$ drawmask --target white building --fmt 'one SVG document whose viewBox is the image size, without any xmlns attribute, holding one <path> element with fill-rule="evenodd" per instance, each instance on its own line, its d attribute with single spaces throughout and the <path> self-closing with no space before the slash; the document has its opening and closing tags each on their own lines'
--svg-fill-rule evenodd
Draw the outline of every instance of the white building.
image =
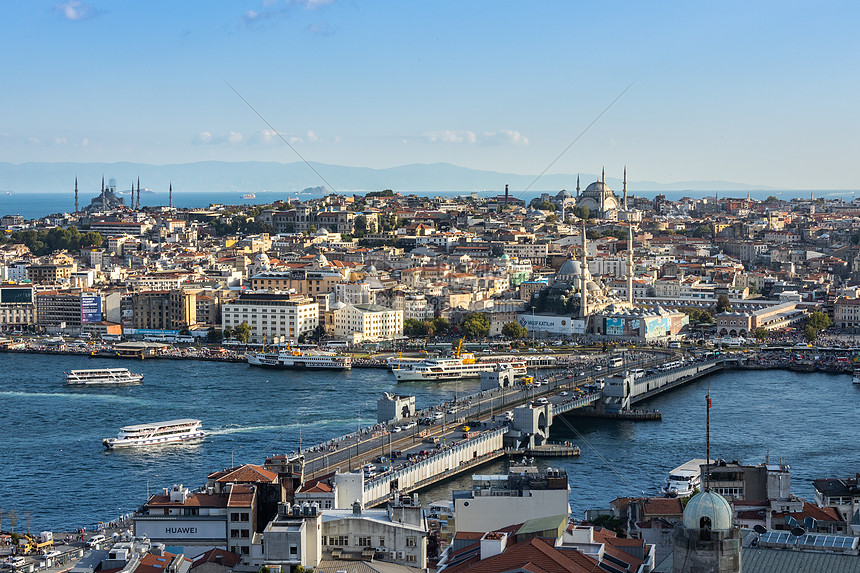
<svg viewBox="0 0 860 573">
<path fill-rule="evenodd" d="M 474 475 L 472 479 L 473 489 L 468 491 L 462 490 L 452 492 L 457 532 L 482 532 L 493 531 L 531 519 L 570 514 L 568 478 L 565 470 L 551 469 L 541 472 L 532 466 L 511 467 L 508 475 Z"/>
<path fill-rule="evenodd" d="M 372 291 L 369 283 L 339 283 L 335 285 L 335 293 L 338 301 L 350 304 L 374 304 L 376 301 L 375 292 Z"/>
<path fill-rule="evenodd" d="M 422 570 L 427 567 L 427 544 L 428 528 L 423 509 L 416 499 L 408 496 L 403 496 L 396 502 L 391 502 L 386 509 L 362 509 L 360 502 L 355 502 L 352 509 L 336 510 L 323 510 L 322 515 L 322 553 L 333 558 L 357 559 L 364 555 L 384 555 L 383 560 L 417 568 Z"/>
<path fill-rule="evenodd" d="M 356 304 L 340 303 L 338 308 L 333 310 L 334 330 L 334 337 L 342 339 L 346 339 L 353 343 L 369 340 L 389 340 L 403 335 L 404 310 L 396 310 L 373 304 Z"/>
<path fill-rule="evenodd" d="M 263 293 L 242 294 L 238 299 L 222 304 L 222 328 L 235 328 L 245 322 L 250 326 L 251 332 L 250 343 L 268 343 L 283 342 L 287 340 L 294 344 L 298 342 L 299 335 L 313 333 L 319 324 L 319 307 L 313 299 L 303 296 Z"/>
</svg>

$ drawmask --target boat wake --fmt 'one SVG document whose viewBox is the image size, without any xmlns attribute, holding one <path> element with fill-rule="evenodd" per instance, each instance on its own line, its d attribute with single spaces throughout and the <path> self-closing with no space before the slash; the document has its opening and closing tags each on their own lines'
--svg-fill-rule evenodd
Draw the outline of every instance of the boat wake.
<svg viewBox="0 0 860 573">
<path fill-rule="evenodd" d="M 268 425 L 254 426 L 224 427 L 219 429 L 207 430 L 208 435 L 212 436 L 217 435 L 227 435 L 241 433 L 253 433 L 270 431 L 275 430 L 283 430 L 291 428 L 291 424 L 286 425 Z"/>
<path fill-rule="evenodd" d="M 52 398 L 81 399 L 97 401 L 120 402 L 143 405 L 150 403 L 143 399 L 126 396 L 85 393 L 48 393 L 12 391 L 0 391 L 0 397 L 5 397 L 42 398 Z"/>
</svg>

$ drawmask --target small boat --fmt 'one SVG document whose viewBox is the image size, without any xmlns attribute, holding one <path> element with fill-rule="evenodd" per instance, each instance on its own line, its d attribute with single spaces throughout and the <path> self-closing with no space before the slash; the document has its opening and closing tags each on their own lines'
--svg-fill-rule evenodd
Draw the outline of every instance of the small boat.
<svg viewBox="0 0 860 573">
<path fill-rule="evenodd" d="M 142 383 L 143 375 L 130 373 L 126 368 L 109 368 L 107 369 L 95 369 L 73 370 L 67 374 L 67 385 L 78 386 L 128 385 L 129 384 L 138 384 Z"/>
<path fill-rule="evenodd" d="M 701 466 L 708 463 L 706 459 L 693 459 L 670 471 L 666 484 L 662 489 L 662 492 L 669 497 L 689 497 L 701 484 Z M 712 459 L 711 464 L 715 463 Z"/>
<path fill-rule="evenodd" d="M 116 438 L 103 439 L 102 443 L 106 449 L 112 449 L 128 447 L 140 447 L 169 444 L 204 438 L 205 434 L 201 426 L 201 420 L 193 419 L 178 419 L 168 421 L 134 425 L 123 427 Z"/>
<path fill-rule="evenodd" d="M 255 199 L 256 197 L 257 196 L 253 193 L 244 193 L 246 194 L 242 194 L 241 197 L 243 199 Z"/>
<path fill-rule="evenodd" d="M 855 368 L 853 372 L 853 384 L 857 384 L 860 385 L 860 368 Z"/>
</svg>

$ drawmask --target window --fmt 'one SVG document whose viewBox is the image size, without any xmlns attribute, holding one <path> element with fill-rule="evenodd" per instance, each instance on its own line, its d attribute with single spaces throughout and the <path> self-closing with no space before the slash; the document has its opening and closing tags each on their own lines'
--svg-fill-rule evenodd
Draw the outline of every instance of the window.
<svg viewBox="0 0 860 573">
<path fill-rule="evenodd" d="M 361 547 L 371 547 L 372 545 L 371 538 L 369 537 L 358 537 L 357 545 Z"/>
<path fill-rule="evenodd" d="M 417 562 L 417 556 L 413 555 L 406 555 L 406 561 L 409 562 Z"/>
<path fill-rule="evenodd" d="M 236 529 L 231 529 L 231 538 L 239 538 L 240 536 L 240 530 Z"/>
<path fill-rule="evenodd" d="M 290 554 L 291 555 L 297 555 L 298 553 L 298 547 L 295 545 L 290 545 L 290 550 L 289 548 Z"/>
<path fill-rule="evenodd" d="M 414 536 L 407 536 L 406 539 L 406 546 L 409 547 L 416 547 L 417 544 L 416 540 L 418 539 Z"/>
<path fill-rule="evenodd" d="M 237 512 L 232 512 L 231 515 L 231 521 L 239 521 L 240 519 L 240 514 Z"/>
<path fill-rule="evenodd" d="M 379 542 L 378 546 L 380 547 L 384 547 L 386 546 L 386 542 L 384 537 L 379 537 Z"/>
<path fill-rule="evenodd" d="M 348 536 L 344 535 L 339 536 L 330 536 L 328 539 L 328 545 L 333 546 L 344 546 L 348 545 Z"/>
</svg>

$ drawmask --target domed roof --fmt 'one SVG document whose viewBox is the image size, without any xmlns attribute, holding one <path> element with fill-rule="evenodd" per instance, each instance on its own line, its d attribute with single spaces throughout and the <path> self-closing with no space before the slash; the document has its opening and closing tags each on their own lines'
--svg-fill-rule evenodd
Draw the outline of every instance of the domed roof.
<svg viewBox="0 0 860 573">
<path fill-rule="evenodd" d="M 567 276 L 576 276 L 580 275 L 581 271 L 581 262 L 573 259 L 568 259 L 561 267 L 558 272 L 558 275 Z"/>
<path fill-rule="evenodd" d="M 326 236 L 330 233 L 328 231 L 325 227 L 321 227 L 315 234 L 317 236 Z"/>
<path fill-rule="evenodd" d="M 727 530 L 732 528 L 732 509 L 727 500 L 721 495 L 711 491 L 703 491 L 690 498 L 683 513 L 683 524 L 688 529 L 698 529 L 703 527 L 702 521 L 705 517 L 709 520 L 709 528 L 715 530 Z"/>
<path fill-rule="evenodd" d="M 600 291 L 601 289 L 599 285 L 592 281 L 587 281 L 586 284 L 586 289 L 590 292 Z"/>
<path fill-rule="evenodd" d="M 506 253 L 505 253 L 501 255 L 500 259 L 505 261 L 510 260 L 510 256 Z"/>
<path fill-rule="evenodd" d="M 254 261 L 263 264 L 269 264 L 270 262 L 269 258 L 268 257 L 265 253 L 261 252 L 257 254 Z"/>
<path fill-rule="evenodd" d="M 568 199 L 573 198 L 573 197 L 570 192 L 564 189 L 563 189 L 556 195 L 556 199 Z"/>
<path fill-rule="evenodd" d="M 590 194 L 596 194 L 604 192 L 612 192 L 608 185 L 601 181 L 597 181 L 588 185 L 583 193 Z"/>
<path fill-rule="evenodd" d="M 324 254 L 320 253 L 313 258 L 313 261 L 320 264 L 320 265 L 324 265 L 328 264 L 328 261 Z"/>
</svg>

